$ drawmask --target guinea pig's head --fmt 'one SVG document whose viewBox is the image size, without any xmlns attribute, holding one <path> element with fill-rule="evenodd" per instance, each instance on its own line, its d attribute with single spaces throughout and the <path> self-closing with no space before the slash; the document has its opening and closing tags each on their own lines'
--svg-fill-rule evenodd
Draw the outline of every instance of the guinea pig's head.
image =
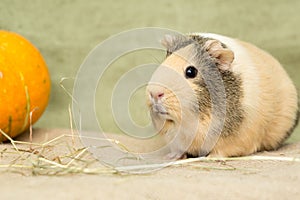
<svg viewBox="0 0 300 200">
<path fill-rule="evenodd" d="M 173 36 L 167 35 L 162 41 L 163 46 L 166 48 L 167 52 L 166 58 L 153 74 L 151 79 L 146 89 L 148 98 L 147 102 L 150 110 L 150 114 L 154 125 L 161 133 L 164 133 L 173 127 L 185 121 L 197 119 L 202 116 L 208 116 L 211 108 L 211 102 L 210 95 L 206 82 L 214 79 L 218 72 L 230 70 L 231 64 L 234 58 L 233 52 L 220 42 L 216 40 L 195 35 L 179 36 Z"/>
</svg>

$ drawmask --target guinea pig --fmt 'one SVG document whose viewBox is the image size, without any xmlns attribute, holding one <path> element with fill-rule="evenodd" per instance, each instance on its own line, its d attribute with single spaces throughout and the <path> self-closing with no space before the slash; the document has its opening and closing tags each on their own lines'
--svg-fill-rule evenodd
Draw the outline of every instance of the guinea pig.
<svg viewBox="0 0 300 200">
<path fill-rule="evenodd" d="M 222 157 L 245 156 L 260 151 L 277 149 L 290 135 L 298 123 L 299 113 L 297 90 L 286 72 L 277 60 L 268 53 L 249 43 L 221 35 L 208 33 L 194 33 L 185 35 L 168 35 L 161 41 L 166 50 L 167 54 L 165 59 L 153 74 L 151 79 L 146 89 L 149 98 L 147 100 L 153 125 L 170 145 L 170 153 L 167 157 L 174 159 L 203 156 Z M 215 123 L 220 125 L 221 129 L 214 127 Z"/>
</svg>

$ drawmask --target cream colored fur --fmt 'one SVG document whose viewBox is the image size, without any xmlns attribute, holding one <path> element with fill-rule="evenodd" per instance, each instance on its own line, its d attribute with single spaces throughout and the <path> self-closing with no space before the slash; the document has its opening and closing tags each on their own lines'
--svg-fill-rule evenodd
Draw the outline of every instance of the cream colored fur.
<svg viewBox="0 0 300 200">
<path fill-rule="evenodd" d="M 200 34 L 201 36 L 215 39 L 220 41 L 233 51 L 234 55 L 234 59 L 230 70 L 241 76 L 243 93 L 242 106 L 245 113 L 245 117 L 238 131 L 225 137 L 220 137 L 216 144 L 210 152 L 210 156 L 235 156 L 248 155 L 261 150 L 267 150 L 276 149 L 287 135 L 288 130 L 293 126 L 298 108 L 297 100 L 297 93 L 295 87 L 287 74 L 277 60 L 267 53 L 251 44 L 223 36 L 214 34 Z M 209 126 L 210 117 L 204 120 L 197 119 L 199 123 L 197 129 L 196 135 L 187 151 L 188 153 L 195 154 L 200 151 Z M 187 143 L 185 138 L 189 138 L 189 130 L 194 128 L 189 126 L 189 120 L 194 117 L 191 115 L 185 115 L 189 118 L 182 117 L 184 129 L 185 130 L 178 139 L 180 140 L 173 144 L 178 146 L 173 148 L 175 157 L 183 151 Z M 182 75 L 185 68 L 192 63 L 175 54 L 171 54 L 162 64 L 173 69 Z M 166 100 L 164 103 L 171 110 L 178 111 L 178 109 L 171 109 L 180 106 L 174 99 L 177 97 L 172 92 L 156 86 L 156 90 L 163 90 L 171 103 Z M 172 141 L 177 133 L 178 125 L 167 123 L 167 127 L 164 127 L 163 131 L 166 136 L 168 142 Z M 191 45 L 180 50 L 179 54 L 189 55 L 190 51 Z M 188 100 L 192 102 L 192 104 L 196 102 L 194 95 L 187 95 Z M 188 81 L 188 83 L 194 90 L 198 86 Z M 184 102 L 181 106 L 183 107 L 182 112 L 185 113 L 184 106 L 191 106 Z M 154 90 L 152 85 L 148 85 L 148 91 Z M 159 120 L 154 116 L 152 116 L 153 120 Z M 169 78 L 166 73 L 163 78 Z M 176 115 L 183 116 L 180 112 Z"/>
</svg>

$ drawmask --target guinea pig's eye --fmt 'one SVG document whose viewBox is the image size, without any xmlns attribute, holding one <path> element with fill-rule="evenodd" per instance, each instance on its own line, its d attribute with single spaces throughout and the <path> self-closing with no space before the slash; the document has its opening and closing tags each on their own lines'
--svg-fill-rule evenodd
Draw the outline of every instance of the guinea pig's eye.
<svg viewBox="0 0 300 200">
<path fill-rule="evenodd" d="M 197 76 L 198 70 L 193 66 L 188 66 L 185 71 L 185 74 L 186 78 L 195 78 Z"/>
</svg>

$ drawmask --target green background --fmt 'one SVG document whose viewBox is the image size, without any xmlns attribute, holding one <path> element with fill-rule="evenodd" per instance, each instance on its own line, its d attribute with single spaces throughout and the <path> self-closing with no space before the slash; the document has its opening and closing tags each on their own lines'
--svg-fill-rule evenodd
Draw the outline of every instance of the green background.
<svg viewBox="0 0 300 200">
<path fill-rule="evenodd" d="M 86 56 L 96 45 L 112 35 L 130 29 L 144 27 L 159 27 L 172 29 L 183 33 L 192 32 L 212 32 L 226 35 L 250 42 L 268 51 L 278 59 L 286 69 L 298 88 L 300 87 L 300 65 L 300 39 L 299 32 L 300 14 L 299 10 L 300 4 L 299 0 L 220 0 L 195 0 L 191 1 L 185 0 L 176 0 L 168 1 L 164 0 L 156 1 L 129 0 L 125 1 L 119 0 L 110 1 L 92 0 L 0 0 L 0 29 L 10 30 L 19 33 L 27 38 L 39 48 L 47 63 L 51 74 L 52 84 L 52 91 L 50 103 L 44 115 L 37 123 L 35 127 L 56 128 L 69 128 L 68 107 L 70 100 L 65 92 L 60 88 L 59 83 L 62 77 L 75 78 L 78 69 Z M 139 63 L 139 59 L 152 55 L 151 59 L 161 61 L 163 52 L 146 52 L 145 54 L 137 55 L 128 58 L 125 62 L 128 66 Z M 291 140 L 300 140 L 300 129 L 298 128 L 292 136 Z M 73 79 L 64 82 L 67 89 L 71 92 Z M 99 110 L 110 118 L 107 108 L 101 109 L 101 105 Z M 106 126 L 113 127 L 112 121 L 108 119 Z M 116 77 L 118 76 L 118 72 L 114 72 Z M 108 86 L 105 91 L 110 91 Z M 112 127 L 111 131 L 116 130 Z M 113 79 L 113 72 L 111 78 Z"/>
</svg>

